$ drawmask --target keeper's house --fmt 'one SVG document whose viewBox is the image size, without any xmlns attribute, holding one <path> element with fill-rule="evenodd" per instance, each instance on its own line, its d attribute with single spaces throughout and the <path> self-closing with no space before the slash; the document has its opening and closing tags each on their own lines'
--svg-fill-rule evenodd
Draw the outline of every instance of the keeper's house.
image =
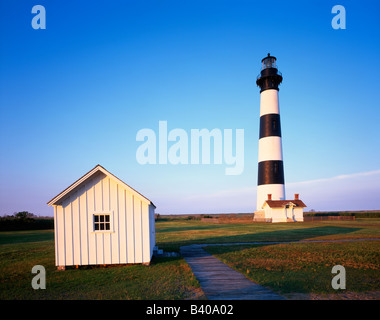
<svg viewBox="0 0 380 320">
<path fill-rule="evenodd" d="M 121 264 L 150 263 L 155 243 L 155 206 L 152 202 L 102 167 L 99 164 L 47 203 L 54 208 L 55 254 L 55 262 L 59 270 L 64 270 L 66 266 Z"/>
<path fill-rule="evenodd" d="M 254 212 L 254 221 L 262 221 L 275 223 L 280 222 L 300 222 L 304 221 L 303 210 L 306 206 L 303 201 L 299 199 L 299 194 L 295 194 L 294 200 L 272 200 L 272 195 L 268 193 L 268 197 L 262 206 L 262 210 Z"/>
</svg>

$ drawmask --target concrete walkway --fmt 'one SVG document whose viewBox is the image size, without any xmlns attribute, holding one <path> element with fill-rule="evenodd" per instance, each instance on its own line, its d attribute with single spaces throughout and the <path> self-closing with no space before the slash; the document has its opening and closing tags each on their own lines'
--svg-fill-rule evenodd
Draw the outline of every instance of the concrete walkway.
<svg viewBox="0 0 380 320">
<path fill-rule="evenodd" d="M 183 246 L 180 249 L 181 254 L 190 266 L 195 276 L 198 280 L 205 295 L 211 300 L 284 300 L 284 298 L 270 290 L 259 285 L 246 278 L 243 274 L 239 273 L 208 253 L 203 248 L 204 246 L 219 245 L 271 244 L 288 243 L 302 243 L 325 242 L 358 241 L 379 241 L 380 239 L 342 239 L 340 240 L 321 240 L 299 241 L 277 242 L 262 242 L 240 243 L 204 244 Z"/>
<path fill-rule="evenodd" d="M 191 245 L 187 246 L 181 247 L 181 254 L 192 269 L 193 273 L 198 280 L 203 291 L 209 300 L 283 300 L 284 298 L 276 294 L 270 290 L 259 285 L 246 278 L 244 275 L 234 270 L 204 250 L 201 245 Z"/>
</svg>

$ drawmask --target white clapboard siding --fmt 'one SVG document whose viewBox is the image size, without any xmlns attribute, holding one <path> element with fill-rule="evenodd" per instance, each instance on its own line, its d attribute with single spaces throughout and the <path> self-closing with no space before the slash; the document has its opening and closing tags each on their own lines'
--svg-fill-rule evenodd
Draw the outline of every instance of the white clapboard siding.
<svg viewBox="0 0 380 320">
<path fill-rule="evenodd" d="M 55 265 L 58 265 L 57 246 L 57 242 L 58 244 L 57 237 L 57 231 L 55 231 L 54 237 L 55 247 Z M 54 230 L 56 230 L 57 230 L 57 210 L 56 206 L 53 206 L 54 212 Z"/>
<path fill-rule="evenodd" d="M 75 192 L 77 193 L 73 196 L 73 201 L 71 202 L 72 210 L 72 229 L 73 235 L 72 233 L 73 239 L 73 264 L 77 265 L 81 265 L 81 240 L 80 219 L 80 212 L 78 195 L 76 194 L 79 192 Z"/>
<path fill-rule="evenodd" d="M 73 259 L 73 235 L 72 230 L 73 226 L 72 223 L 72 205 L 70 201 L 70 198 L 68 198 L 64 201 L 63 206 L 63 211 L 65 228 L 65 239 L 66 243 L 65 250 L 66 248 L 65 254 L 66 265 L 72 265 L 74 264 Z"/>
<path fill-rule="evenodd" d="M 81 265 L 88 265 L 89 263 L 89 246 L 88 242 L 89 236 L 88 228 L 87 207 L 87 191 L 84 185 L 78 192 L 79 210 L 80 232 L 80 237 L 81 259 Z"/>
<path fill-rule="evenodd" d="M 155 222 L 154 218 L 155 206 L 147 199 L 101 167 L 96 171 L 96 166 L 86 179 L 80 179 L 78 185 L 74 187 L 69 187 L 67 192 L 62 192 L 63 196 L 54 198 L 49 204 L 54 206 L 55 248 L 55 261 L 57 266 L 137 263 L 149 263 L 153 254 L 153 248 L 155 244 Z M 94 231 L 94 214 L 110 214 L 110 231 Z"/>
<path fill-rule="evenodd" d="M 133 203 L 133 195 L 128 193 L 126 193 L 126 206 L 127 210 L 126 221 L 127 249 L 127 262 L 132 264 L 134 260 L 135 262 L 135 239 L 134 224 Z"/>
<path fill-rule="evenodd" d="M 153 254 L 153 249 L 156 244 L 156 231 L 155 224 L 156 220 L 155 215 L 154 208 L 153 206 L 149 206 L 149 221 L 150 239 L 150 256 L 154 255 Z"/>
<path fill-rule="evenodd" d="M 93 217 L 92 213 L 95 212 L 94 197 L 95 199 L 94 192 L 94 180 L 96 179 L 92 179 L 87 187 L 87 184 L 85 187 L 87 194 L 87 214 L 88 232 L 89 254 L 89 263 L 90 265 L 97 264 L 96 255 L 96 239 L 94 235 L 93 234 Z"/>
<path fill-rule="evenodd" d="M 134 217 L 134 222 L 135 242 L 135 262 L 138 263 L 142 262 L 142 233 L 141 212 L 141 202 L 138 198 L 134 196 L 134 207 L 133 211 Z"/>
<path fill-rule="evenodd" d="M 143 249 L 142 256 L 142 261 L 146 261 L 150 259 L 150 236 L 151 238 L 150 229 L 150 222 L 149 209 L 147 205 L 144 206 L 142 203 L 141 214 L 142 234 L 142 251 Z"/>
</svg>

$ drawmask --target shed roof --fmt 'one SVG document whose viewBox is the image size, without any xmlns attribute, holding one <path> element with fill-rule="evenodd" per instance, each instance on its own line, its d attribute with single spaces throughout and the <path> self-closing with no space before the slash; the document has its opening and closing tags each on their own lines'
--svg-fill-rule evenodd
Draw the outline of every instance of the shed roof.
<svg viewBox="0 0 380 320">
<path fill-rule="evenodd" d="M 308 207 L 300 200 L 265 200 L 263 207 L 266 203 L 269 207 L 274 208 L 279 208 L 284 207 L 287 205 L 292 205 L 296 207 Z"/>
<path fill-rule="evenodd" d="M 140 198 L 146 202 L 153 205 L 155 208 L 155 206 L 152 201 L 145 197 L 134 189 L 118 178 L 114 175 L 98 164 L 92 169 L 72 184 L 52 199 L 48 202 L 46 203 L 50 206 L 56 204 L 64 197 L 69 193 L 78 187 L 84 182 L 89 179 L 95 174 L 100 171 L 101 172 L 112 179 L 116 182 L 122 185 L 127 189 Z"/>
</svg>

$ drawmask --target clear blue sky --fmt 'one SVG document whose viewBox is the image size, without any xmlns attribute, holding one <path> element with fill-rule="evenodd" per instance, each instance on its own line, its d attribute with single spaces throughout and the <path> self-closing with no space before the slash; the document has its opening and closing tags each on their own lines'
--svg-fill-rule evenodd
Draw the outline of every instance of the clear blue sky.
<svg viewBox="0 0 380 320">
<path fill-rule="evenodd" d="M 239 0 L 111 1 L 85 2 L 79 1 L 1 1 L 0 102 L 0 215 L 26 210 L 39 215 L 52 215 L 52 210 L 45 203 L 96 165 L 100 164 L 153 201 L 159 213 L 254 212 L 256 197 L 260 94 L 255 82 L 262 58 L 269 52 L 277 57 L 279 68 L 285 78 L 279 91 L 286 189 L 288 199 L 297 191 L 310 209 L 323 210 L 380 209 L 380 105 L 379 101 L 380 47 L 380 5 L 378 1 L 246 1 Z M 234 176 L 225 175 L 225 165 L 139 165 L 136 160 L 136 151 L 141 142 L 136 141 L 136 134 L 140 129 L 149 128 L 158 132 L 159 120 L 167 120 L 168 129 L 181 128 L 190 133 L 191 129 L 244 129 L 245 165 L 243 174 Z M 331 8 L 338 3 L 346 8 L 346 30 L 333 30 Z M 46 30 L 34 30 L 31 25 L 33 6 L 38 4 L 46 7 Z"/>
</svg>

